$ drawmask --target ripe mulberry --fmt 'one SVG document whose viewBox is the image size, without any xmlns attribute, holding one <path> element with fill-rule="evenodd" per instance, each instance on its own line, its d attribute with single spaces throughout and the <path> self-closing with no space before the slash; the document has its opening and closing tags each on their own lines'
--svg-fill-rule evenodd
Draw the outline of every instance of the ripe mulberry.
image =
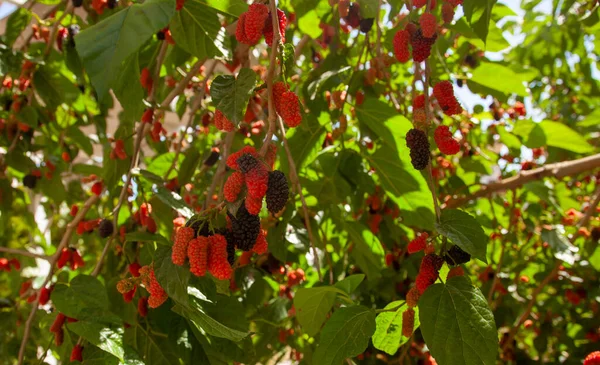
<svg viewBox="0 0 600 365">
<path fill-rule="evenodd" d="M 414 309 L 410 308 L 403 312 L 402 319 L 402 335 L 405 337 L 411 337 L 413 333 L 414 327 L 414 320 L 415 314 Z"/>
<path fill-rule="evenodd" d="M 421 27 L 423 36 L 426 38 L 432 38 L 436 34 L 437 22 L 436 16 L 428 12 L 424 12 L 419 19 L 419 23 Z"/>
<path fill-rule="evenodd" d="M 409 308 L 412 308 L 417 306 L 420 295 L 421 295 L 419 291 L 416 287 L 412 287 L 408 292 L 406 296 L 406 302 Z"/>
<path fill-rule="evenodd" d="M 266 239 L 267 232 L 265 230 L 261 230 L 256 240 L 256 242 L 252 250 L 257 254 L 263 254 L 267 252 L 268 248 L 268 243 Z"/>
<path fill-rule="evenodd" d="M 227 230 L 223 232 L 223 236 L 224 236 L 227 242 L 226 250 L 227 252 L 227 260 L 230 266 L 233 266 L 235 261 L 235 242 L 233 241 L 232 232 L 229 230 Z"/>
<path fill-rule="evenodd" d="M 247 13 L 245 12 L 241 14 L 240 15 L 237 22 L 237 23 L 235 35 L 238 42 L 246 44 L 250 44 L 250 43 L 246 36 L 245 31 L 245 24 Z"/>
<path fill-rule="evenodd" d="M 38 177 L 37 177 L 33 175 L 29 174 L 23 177 L 23 185 L 28 188 L 30 189 L 34 189 L 37 183 Z"/>
<path fill-rule="evenodd" d="M 453 87 L 450 81 L 442 81 L 435 84 L 433 90 L 433 94 L 437 100 L 441 108 L 445 114 L 450 116 L 462 113 L 462 108 L 458 102 L 454 95 Z"/>
<path fill-rule="evenodd" d="M 258 167 L 259 167 L 260 162 L 258 160 L 255 155 L 249 154 L 242 154 L 237 160 L 237 162 L 238 170 L 245 174 Z"/>
<path fill-rule="evenodd" d="M 267 190 L 266 193 L 266 202 L 268 211 L 274 214 L 279 212 L 284 208 L 288 200 L 289 196 L 289 188 L 286 177 L 283 172 L 277 170 L 269 173 Z"/>
<path fill-rule="evenodd" d="M 246 174 L 245 179 L 247 189 L 247 193 L 250 198 L 262 200 L 266 193 L 268 187 L 269 173 L 263 165 L 258 165 Z"/>
<path fill-rule="evenodd" d="M 600 351 L 595 351 L 591 353 L 584 359 L 583 365 L 600 365 Z"/>
<path fill-rule="evenodd" d="M 447 155 L 454 155 L 460 151 L 460 144 L 453 138 L 448 126 L 441 125 L 437 127 L 434 133 L 434 139 L 437 145 L 441 152 Z"/>
<path fill-rule="evenodd" d="M 265 21 L 265 23 L 263 31 L 266 43 L 270 46 L 272 46 L 273 38 L 273 33 L 272 16 L 270 12 L 269 15 Z M 285 43 L 285 32 L 287 25 L 287 19 L 283 11 L 277 8 L 277 12 L 280 37 L 282 43 Z"/>
<path fill-rule="evenodd" d="M 216 110 L 214 117 L 215 125 L 218 129 L 222 131 L 229 132 L 233 131 L 235 129 L 235 125 L 219 110 Z"/>
<path fill-rule="evenodd" d="M 229 202 L 235 202 L 244 186 L 245 182 L 244 175 L 240 172 L 235 171 L 232 175 L 231 174 L 225 183 L 223 189 L 225 199 Z"/>
<path fill-rule="evenodd" d="M 469 262 L 471 258 L 471 255 L 463 250 L 459 246 L 455 245 L 449 249 L 447 253 L 444 257 L 444 259 L 448 265 L 454 266 L 463 264 Z"/>
<path fill-rule="evenodd" d="M 190 264 L 190 272 L 197 276 L 204 276 L 207 270 L 208 258 L 209 238 L 201 236 L 194 239 L 189 242 L 188 249 L 187 253 L 189 258 Z"/>
<path fill-rule="evenodd" d="M 227 242 L 224 236 L 219 234 L 209 237 L 210 244 L 208 258 L 208 270 L 214 277 L 220 280 L 229 279 L 233 271 L 227 259 Z"/>
<path fill-rule="evenodd" d="M 455 13 L 454 8 L 450 3 L 444 3 L 442 7 L 442 18 L 445 24 L 446 23 L 450 23 L 453 21 Z"/>
<path fill-rule="evenodd" d="M 258 216 L 250 214 L 243 204 L 238 210 L 235 217 L 228 212 L 228 215 L 231 221 L 233 239 L 239 249 L 245 251 L 249 251 L 253 248 L 260 230 L 260 220 Z"/>
<path fill-rule="evenodd" d="M 244 147 L 238 151 L 229 155 L 226 162 L 227 166 L 234 170 L 239 170 L 239 167 L 237 161 L 241 156 L 245 154 L 249 154 L 255 157 L 259 156 L 255 148 L 251 146 L 246 146 Z"/>
<path fill-rule="evenodd" d="M 138 313 L 141 317 L 146 317 L 148 313 L 148 298 L 144 297 L 140 297 L 138 301 L 137 307 Z"/>
<path fill-rule="evenodd" d="M 412 32 L 411 40 L 413 59 L 416 62 L 420 62 L 425 61 L 429 57 L 432 47 L 436 40 L 437 36 L 436 34 L 429 38 L 424 36 L 421 29 L 419 29 L 413 33 Z"/>
<path fill-rule="evenodd" d="M 188 244 L 194 237 L 194 229 L 190 227 L 182 227 L 177 230 L 175 237 L 175 241 L 172 248 L 172 262 L 175 264 L 180 266 L 184 264 L 187 257 Z"/>
<path fill-rule="evenodd" d="M 102 238 L 106 238 L 110 236 L 114 231 L 114 227 L 112 221 L 111 221 L 107 219 L 103 219 L 100 223 L 98 229 L 99 236 Z"/>
<path fill-rule="evenodd" d="M 211 152 L 208 157 L 204 160 L 203 165 L 209 167 L 213 166 L 219 159 L 220 155 L 219 151 L 217 148 L 213 148 Z"/>
<path fill-rule="evenodd" d="M 408 253 L 411 254 L 418 252 L 425 249 L 427 242 L 428 235 L 425 231 L 417 237 L 411 241 L 409 243 L 407 249 Z"/>
<path fill-rule="evenodd" d="M 276 110 L 277 113 L 281 115 L 282 97 L 284 92 L 288 91 L 288 87 L 282 82 L 277 82 L 273 84 L 273 101 L 275 105 L 274 106 Z"/>
<path fill-rule="evenodd" d="M 301 123 L 302 119 L 302 115 L 300 110 L 300 106 L 298 96 L 294 92 L 290 91 L 285 91 L 281 96 L 280 105 L 279 107 L 280 111 L 280 115 L 287 126 L 291 128 L 296 127 Z"/>
<path fill-rule="evenodd" d="M 394 54 L 397 60 L 403 63 L 407 62 L 410 58 L 409 41 L 410 43 L 410 33 L 406 30 L 399 30 L 395 35 L 393 40 Z"/>
<path fill-rule="evenodd" d="M 59 269 L 65 266 L 71 259 L 72 254 L 71 250 L 67 248 L 63 248 L 60 256 L 57 262 L 57 266 Z"/>
<path fill-rule="evenodd" d="M 439 276 L 439 270 L 443 264 L 443 260 L 439 256 L 431 254 L 424 257 L 421 263 L 419 272 L 416 279 L 416 286 L 420 293 L 423 294 L 427 288 L 431 285 L 435 283 Z"/>
<path fill-rule="evenodd" d="M 246 13 L 246 16 L 244 22 L 244 28 L 245 38 L 246 44 L 253 45 L 257 43 L 262 36 L 262 31 L 263 31 L 265 22 L 269 15 L 268 7 L 266 5 L 254 3 L 255 4 L 250 5 L 249 9 Z"/>
<path fill-rule="evenodd" d="M 422 170 L 426 168 L 430 160 L 430 147 L 428 139 L 426 134 L 422 131 L 418 129 L 410 129 L 406 136 L 407 147 L 408 146 L 410 150 L 411 163 L 416 170 Z"/>
</svg>

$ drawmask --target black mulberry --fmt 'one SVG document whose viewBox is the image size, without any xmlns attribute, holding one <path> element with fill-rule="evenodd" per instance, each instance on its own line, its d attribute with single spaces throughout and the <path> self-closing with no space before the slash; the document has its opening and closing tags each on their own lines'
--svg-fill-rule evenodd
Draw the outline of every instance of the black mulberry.
<svg viewBox="0 0 600 365">
<path fill-rule="evenodd" d="M 203 163 L 205 166 L 210 167 L 214 165 L 219 159 L 220 156 L 218 151 L 212 150 L 210 154 L 205 160 Z"/>
<path fill-rule="evenodd" d="M 410 150 L 411 163 L 416 170 L 422 170 L 426 168 L 429 162 L 430 158 L 430 146 L 427 135 L 422 131 L 418 129 L 412 129 L 407 132 L 406 139 L 407 145 Z"/>
<path fill-rule="evenodd" d="M 113 234 L 114 228 L 112 221 L 111 221 L 107 219 L 103 219 L 100 223 L 98 228 L 98 232 L 101 238 L 106 238 Z"/>
<path fill-rule="evenodd" d="M 231 221 L 232 227 L 232 233 L 233 239 L 237 247 L 238 248 L 244 251 L 250 251 L 253 247 L 260 231 L 260 220 L 258 216 L 250 214 L 243 203 L 238 210 L 236 216 L 234 216 L 228 212 L 228 215 Z"/>
<path fill-rule="evenodd" d="M 34 189 L 37 183 L 38 178 L 36 176 L 29 174 L 23 177 L 23 185 L 31 189 Z"/>
<path fill-rule="evenodd" d="M 289 187 L 285 175 L 280 171 L 277 170 L 269 173 L 268 184 L 266 195 L 266 200 L 267 208 L 270 212 L 274 214 L 282 210 L 286 204 L 288 200 L 289 194 Z"/>
<path fill-rule="evenodd" d="M 454 244 L 448 251 L 444 257 L 444 259 L 448 265 L 454 266 L 463 264 L 469 262 L 471 258 L 471 255 L 463 250 L 458 246 Z"/>
<path fill-rule="evenodd" d="M 249 154 L 244 154 L 237 159 L 237 163 L 240 171 L 245 174 L 249 172 L 251 170 L 258 166 L 259 162 L 255 157 Z"/>
</svg>

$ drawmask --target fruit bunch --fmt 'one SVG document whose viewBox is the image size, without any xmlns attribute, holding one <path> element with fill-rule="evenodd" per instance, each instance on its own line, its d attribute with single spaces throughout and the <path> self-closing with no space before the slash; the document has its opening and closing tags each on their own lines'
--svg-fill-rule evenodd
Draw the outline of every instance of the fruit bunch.
<svg viewBox="0 0 600 365">
<path fill-rule="evenodd" d="M 266 42 L 271 47 L 273 40 L 273 30 L 272 15 L 267 5 L 255 3 L 250 5 L 248 11 L 241 14 L 238 20 L 235 33 L 237 41 L 251 46 L 257 44 L 264 34 Z M 278 25 L 281 41 L 285 43 L 285 31 L 287 24 L 287 19 L 283 11 L 277 8 Z"/>
</svg>

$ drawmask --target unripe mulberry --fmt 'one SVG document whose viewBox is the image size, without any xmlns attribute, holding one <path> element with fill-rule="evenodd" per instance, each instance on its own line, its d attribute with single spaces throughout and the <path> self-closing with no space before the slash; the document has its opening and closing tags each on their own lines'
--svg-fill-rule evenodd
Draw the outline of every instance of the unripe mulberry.
<svg viewBox="0 0 600 365">
<path fill-rule="evenodd" d="M 277 170 L 269 173 L 268 181 L 268 185 L 266 193 L 266 202 L 268 211 L 274 214 L 277 213 L 283 209 L 287 203 L 289 196 L 289 188 L 287 180 L 283 172 Z"/>
<path fill-rule="evenodd" d="M 595 351 L 591 353 L 584 359 L 583 365 L 600 365 L 600 351 Z"/>
<path fill-rule="evenodd" d="M 229 132 L 233 131 L 235 129 L 235 125 L 219 110 L 216 110 L 214 117 L 215 125 L 218 129 L 222 131 Z"/>
<path fill-rule="evenodd" d="M 243 204 L 238 210 L 235 217 L 228 212 L 228 215 L 231 220 L 233 239 L 239 249 L 245 251 L 249 251 L 253 248 L 260 230 L 260 220 L 258 216 L 250 214 Z"/>
<path fill-rule="evenodd" d="M 301 123 L 302 119 L 302 115 L 300 110 L 300 106 L 298 96 L 294 92 L 290 91 L 285 91 L 281 96 L 280 105 L 279 107 L 280 111 L 280 115 L 288 127 L 292 128 L 297 126 Z"/>
<path fill-rule="evenodd" d="M 395 35 L 393 40 L 394 54 L 397 60 L 403 63 L 407 62 L 410 58 L 409 41 L 410 43 L 410 33 L 406 30 L 400 29 Z"/>
<path fill-rule="evenodd" d="M 240 172 L 235 171 L 232 175 L 231 174 L 225 183 L 223 189 L 225 199 L 229 202 L 235 202 L 244 186 L 245 182 L 244 175 Z"/>
<path fill-rule="evenodd" d="M 410 308 L 403 312 L 402 321 L 402 335 L 405 337 L 411 337 L 413 333 L 414 327 L 414 320 L 415 314 L 414 309 Z"/>
<path fill-rule="evenodd" d="M 441 81 L 434 85 L 433 94 L 437 100 L 441 108 L 445 114 L 450 116 L 462 113 L 462 108 L 455 97 L 452 84 L 450 81 Z"/>
<path fill-rule="evenodd" d="M 127 279 L 123 279 L 118 282 L 117 283 L 116 287 L 119 293 L 124 294 L 132 290 L 135 286 L 135 285 L 131 280 Z"/>
<path fill-rule="evenodd" d="M 277 113 L 281 115 L 282 97 L 285 92 L 288 91 L 288 88 L 284 82 L 277 82 L 273 84 L 273 92 L 272 90 L 274 106 L 276 110 Z"/>
<path fill-rule="evenodd" d="M 417 237 L 408 243 L 407 250 L 409 254 L 412 254 L 420 251 L 425 249 L 427 242 L 428 235 L 425 231 Z"/>
<path fill-rule="evenodd" d="M 437 19 L 432 13 L 426 12 L 421 15 L 419 19 L 419 23 L 421 27 L 423 36 L 426 38 L 432 38 L 436 33 L 437 23 Z"/>
<path fill-rule="evenodd" d="M 261 4 L 255 3 L 250 5 L 249 10 L 246 12 L 246 16 L 244 22 L 245 43 L 250 45 L 254 45 L 259 41 L 262 36 L 262 31 L 263 31 L 265 22 L 269 15 L 268 6 Z"/>
<path fill-rule="evenodd" d="M 98 229 L 99 236 L 102 238 L 106 238 L 110 236 L 113 233 L 114 229 L 113 222 L 107 219 L 103 219 L 100 223 Z"/>
<path fill-rule="evenodd" d="M 146 289 L 150 294 L 150 299 L 149 297 L 148 303 L 151 308 L 156 308 L 164 303 L 168 299 L 168 295 L 160 285 L 155 277 L 154 270 L 152 266 L 143 266 L 140 270 L 142 281 Z"/>
<path fill-rule="evenodd" d="M 187 253 L 189 258 L 190 264 L 190 272 L 197 276 L 204 276 L 207 270 L 208 258 L 209 239 L 207 237 L 199 236 L 189 242 L 188 249 Z"/>
<path fill-rule="evenodd" d="M 447 155 L 454 155 L 460 151 L 460 144 L 453 137 L 450 131 L 448 126 L 441 125 L 437 127 L 434 133 L 434 139 L 439 148 L 441 152 Z"/>
<path fill-rule="evenodd" d="M 224 236 L 219 234 L 209 237 L 210 247 L 209 245 L 208 264 L 208 270 L 214 277 L 220 280 L 229 279 L 233 271 L 227 259 L 227 242 Z"/>
<path fill-rule="evenodd" d="M 422 131 L 418 129 L 412 129 L 407 132 L 406 138 L 407 146 L 409 147 L 410 151 L 411 162 L 414 168 L 418 170 L 422 170 L 426 168 L 430 160 L 430 147 L 428 139 L 426 134 Z"/>
<path fill-rule="evenodd" d="M 471 258 L 471 255 L 463 250 L 456 244 L 449 249 L 447 253 L 444 257 L 444 259 L 448 265 L 454 266 L 463 264 L 469 262 Z"/>
<path fill-rule="evenodd" d="M 412 287 L 408 292 L 406 296 L 406 302 L 409 308 L 413 308 L 413 307 L 417 306 L 420 295 L 421 295 L 419 291 L 416 287 Z"/>
<path fill-rule="evenodd" d="M 135 261 L 128 266 L 128 269 L 132 276 L 137 277 L 141 276 L 140 275 L 140 271 L 139 273 L 141 267 L 139 263 L 136 261 Z"/>
<path fill-rule="evenodd" d="M 138 301 L 137 306 L 138 314 L 142 317 L 146 317 L 148 313 L 148 298 L 144 297 L 140 297 Z"/>
<path fill-rule="evenodd" d="M 267 232 L 265 230 L 261 230 L 256 240 L 256 242 L 252 250 L 257 254 L 263 254 L 267 252 L 268 248 L 268 243 L 266 239 Z"/>
<path fill-rule="evenodd" d="M 238 42 L 246 44 L 250 44 L 250 43 L 246 36 L 245 31 L 245 23 L 247 15 L 247 12 L 243 12 L 245 13 L 240 14 L 237 23 L 235 35 Z"/>
<path fill-rule="evenodd" d="M 79 345 L 75 345 L 72 350 L 71 354 L 70 359 L 71 362 L 76 361 L 82 362 L 83 360 L 82 352 L 83 350 L 83 346 Z"/>
<path fill-rule="evenodd" d="M 256 198 L 249 196 L 247 196 L 244 202 L 245 206 L 249 213 L 253 215 L 257 215 L 259 214 L 261 209 L 262 209 L 262 198 Z"/>
<path fill-rule="evenodd" d="M 272 15 L 269 11 L 269 15 L 265 22 L 263 31 L 266 43 L 272 47 L 273 37 Z M 280 35 L 281 42 L 285 44 L 285 32 L 287 25 L 287 19 L 284 12 L 277 8 L 278 23 L 278 27 Z"/>
<path fill-rule="evenodd" d="M 71 250 L 67 248 L 63 248 L 60 255 L 58 260 L 57 261 L 57 266 L 59 269 L 63 267 L 71 260 L 71 256 L 72 254 Z"/>
<path fill-rule="evenodd" d="M 177 230 L 175 237 L 175 241 L 172 248 L 172 262 L 176 265 L 180 266 L 184 264 L 187 257 L 188 244 L 194 237 L 194 229 L 190 227 L 182 227 Z"/>
<path fill-rule="evenodd" d="M 419 29 L 413 33 L 411 37 L 411 43 L 412 47 L 413 59 L 416 62 L 420 62 L 425 61 L 429 57 L 432 47 L 437 37 L 435 33 L 432 37 L 428 38 L 424 36 L 421 29 Z"/>
<path fill-rule="evenodd" d="M 248 196 L 256 200 L 260 199 L 261 200 L 265 195 L 268 187 L 269 173 L 263 165 L 258 165 L 253 169 L 248 172 L 245 177 L 245 181 L 247 189 Z"/>
<path fill-rule="evenodd" d="M 66 320 L 66 316 L 62 313 L 58 313 L 56 317 L 49 330 L 50 330 L 50 332 L 56 333 L 61 330 Z"/>
<path fill-rule="evenodd" d="M 241 156 L 245 154 L 249 154 L 255 157 L 259 156 L 255 148 L 251 146 L 246 146 L 244 147 L 238 151 L 229 155 L 226 162 L 227 166 L 234 170 L 239 170 L 239 167 L 237 161 Z"/>
<path fill-rule="evenodd" d="M 133 289 L 123 294 L 123 299 L 126 303 L 130 303 L 132 301 L 135 294 L 137 290 L 137 286 L 134 286 Z"/>
<path fill-rule="evenodd" d="M 454 8 L 450 3 L 444 3 L 442 7 L 442 18 L 445 23 L 450 23 L 453 21 L 455 13 Z"/>
</svg>

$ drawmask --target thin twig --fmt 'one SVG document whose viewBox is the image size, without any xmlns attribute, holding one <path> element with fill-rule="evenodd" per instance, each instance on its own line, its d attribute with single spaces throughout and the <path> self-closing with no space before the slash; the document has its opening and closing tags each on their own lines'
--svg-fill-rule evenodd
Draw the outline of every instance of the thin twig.
<svg viewBox="0 0 600 365">
<path fill-rule="evenodd" d="M 99 196 L 93 194 L 86 202 L 71 222 L 67 226 L 66 230 L 59 244 L 55 253 L 49 261 L 50 267 L 49 272 L 40 288 L 45 287 L 52 278 L 55 265 L 61 255 L 62 250 L 67 246 L 78 224 L 85 216 L 93 204 L 94 204 L 99 200 Z M 40 298 L 39 291 L 37 292 L 36 298 L 32 305 L 31 311 L 25 324 L 25 329 L 18 356 L 18 365 L 23 365 L 25 350 L 35 315 L 39 305 Z"/>
<path fill-rule="evenodd" d="M 4 247 L 0 247 L 0 252 L 3 252 L 11 254 L 29 257 L 33 258 L 42 259 L 49 261 L 51 257 L 46 255 L 38 254 L 29 251 Z"/>
<path fill-rule="evenodd" d="M 436 217 L 437 222 L 441 221 L 440 220 L 441 214 L 441 210 L 439 204 L 435 186 L 435 182 L 433 178 L 431 156 L 429 162 L 427 166 L 427 178 L 432 196 Z M 425 79 L 423 85 L 424 100 L 425 106 L 426 122 L 426 126 L 432 121 L 431 112 L 429 105 L 429 77 L 430 71 L 429 66 L 427 61 L 425 61 Z M 417 77 L 415 68 L 415 78 Z"/>
<path fill-rule="evenodd" d="M 260 151 L 260 156 L 265 156 L 267 152 L 276 128 L 277 118 L 273 97 L 273 81 L 277 64 L 277 58 L 280 40 L 279 27 L 277 12 L 276 0 L 271 0 L 269 4 L 270 8 L 272 22 L 273 34 L 272 46 L 271 50 L 269 66 L 267 72 L 266 78 L 268 101 L 268 128 L 266 136 Z"/>
<path fill-rule="evenodd" d="M 290 171 L 290 179 L 293 185 L 295 185 L 299 193 L 303 209 L 305 223 L 314 257 L 315 266 L 320 282 L 323 282 L 323 279 L 317 250 L 316 250 L 314 238 L 310 222 L 308 209 L 297 172 L 296 166 L 291 153 L 288 142 L 284 125 L 282 120 L 278 118 L 281 135 L 288 160 L 288 163 Z"/>
<path fill-rule="evenodd" d="M 191 68 L 185 77 L 181 80 L 179 82 L 171 92 L 167 96 L 160 105 L 160 108 L 166 108 L 175 98 L 178 95 L 186 88 L 190 81 L 199 71 L 205 61 L 203 60 L 198 60 Z M 201 90 L 205 90 L 203 83 Z"/>
</svg>

